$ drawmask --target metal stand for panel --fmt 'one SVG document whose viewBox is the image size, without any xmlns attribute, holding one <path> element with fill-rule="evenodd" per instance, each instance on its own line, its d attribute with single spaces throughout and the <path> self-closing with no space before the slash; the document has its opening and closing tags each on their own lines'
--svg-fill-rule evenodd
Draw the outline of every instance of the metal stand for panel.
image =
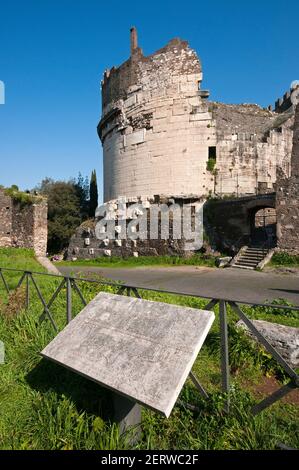
<svg viewBox="0 0 299 470">
<path fill-rule="evenodd" d="M 113 403 L 113 421 L 119 425 L 119 430 L 121 435 L 128 432 L 128 437 L 130 444 L 134 444 L 140 439 L 141 435 L 141 405 L 115 392 L 111 392 L 111 395 Z"/>
</svg>

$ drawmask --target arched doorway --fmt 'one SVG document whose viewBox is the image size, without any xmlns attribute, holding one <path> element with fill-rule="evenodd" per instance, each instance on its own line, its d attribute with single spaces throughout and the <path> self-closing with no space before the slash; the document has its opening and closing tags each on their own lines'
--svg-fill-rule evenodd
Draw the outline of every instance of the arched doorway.
<svg viewBox="0 0 299 470">
<path fill-rule="evenodd" d="M 250 219 L 250 236 L 251 244 L 258 246 L 266 246 L 269 248 L 276 246 L 276 212 L 275 208 L 271 207 L 258 207 L 251 210 Z"/>
</svg>

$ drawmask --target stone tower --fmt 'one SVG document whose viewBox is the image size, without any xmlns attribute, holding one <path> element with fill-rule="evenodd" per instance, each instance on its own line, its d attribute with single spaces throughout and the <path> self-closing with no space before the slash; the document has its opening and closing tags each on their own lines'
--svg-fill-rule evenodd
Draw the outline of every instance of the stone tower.
<svg viewBox="0 0 299 470">
<path fill-rule="evenodd" d="M 120 66 L 106 71 L 102 83 L 102 118 L 98 126 L 98 133 L 103 145 L 104 171 L 104 200 L 108 201 L 124 195 L 128 197 L 161 195 L 208 195 L 213 189 L 213 175 L 207 169 L 209 146 L 215 146 L 215 130 L 207 102 L 208 92 L 200 90 L 202 79 L 202 66 L 195 52 L 186 42 L 176 38 L 152 55 L 146 57 L 138 46 L 136 28 L 131 28 L 131 57 Z"/>
</svg>

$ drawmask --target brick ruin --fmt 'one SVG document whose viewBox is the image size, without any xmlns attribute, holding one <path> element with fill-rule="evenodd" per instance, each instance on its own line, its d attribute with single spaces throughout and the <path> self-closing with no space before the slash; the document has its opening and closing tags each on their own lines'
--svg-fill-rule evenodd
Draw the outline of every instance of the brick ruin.
<svg viewBox="0 0 299 470">
<path fill-rule="evenodd" d="M 185 41 L 174 39 L 152 55 L 145 56 L 138 45 L 136 28 L 131 28 L 131 53 L 129 59 L 119 66 L 105 71 L 102 83 L 102 117 L 97 128 L 103 147 L 104 181 L 104 201 L 113 206 L 120 197 L 125 197 L 128 205 L 140 201 L 146 204 L 159 201 L 180 203 L 184 201 L 194 202 L 215 198 L 245 198 L 274 193 L 278 174 L 280 180 L 288 181 L 291 174 L 291 159 L 293 143 L 294 111 L 290 91 L 281 99 L 276 101 L 274 111 L 271 106 L 265 109 L 255 104 L 225 104 L 209 100 L 209 91 L 200 88 L 203 79 L 202 64 L 196 53 Z M 158 254 L 182 254 L 182 246 L 173 243 L 155 242 L 100 241 L 95 238 L 94 223 L 90 222 L 88 227 L 81 226 L 72 239 L 67 254 L 69 258 L 119 255 Z M 215 232 L 214 240 L 221 239 L 220 233 L 226 233 L 224 247 L 234 246 L 238 248 L 244 241 L 249 242 L 251 238 L 250 227 L 256 209 L 252 207 L 249 221 L 246 204 L 240 211 L 243 222 L 238 221 L 229 208 L 230 224 L 225 224 L 228 218 L 225 213 L 220 216 L 222 227 L 214 226 Z M 269 208 L 261 206 L 260 220 L 275 218 L 275 209 L 272 203 Z M 240 236 L 233 241 L 232 227 L 239 227 Z M 279 243 L 284 243 L 280 226 Z"/>
<path fill-rule="evenodd" d="M 38 197 L 32 197 L 32 201 L 25 204 L 10 196 L 2 189 L 0 189 L 0 247 L 12 247 L 33 249 L 37 256 L 45 256 L 47 249 L 47 203 L 45 199 Z"/>
</svg>

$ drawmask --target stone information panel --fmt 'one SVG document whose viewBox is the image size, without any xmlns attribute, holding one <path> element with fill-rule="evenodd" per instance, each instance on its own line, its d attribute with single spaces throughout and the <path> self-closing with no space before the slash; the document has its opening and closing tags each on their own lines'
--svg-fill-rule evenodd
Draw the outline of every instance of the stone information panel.
<svg viewBox="0 0 299 470">
<path fill-rule="evenodd" d="M 150 301 L 113 294 L 100 293 L 64 328 L 42 352 L 42 356 L 70 369 L 132 400 L 164 414 L 168 417 L 187 378 L 215 317 L 213 312 Z"/>
</svg>

